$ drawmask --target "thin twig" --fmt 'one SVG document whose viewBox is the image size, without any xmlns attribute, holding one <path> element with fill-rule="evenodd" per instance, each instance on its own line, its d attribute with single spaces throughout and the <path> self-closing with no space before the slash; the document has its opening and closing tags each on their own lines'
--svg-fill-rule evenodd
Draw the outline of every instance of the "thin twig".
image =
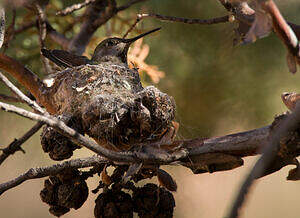
<svg viewBox="0 0 300 218">
<path fill-rule="evenodd" d="M 35 3 L 34 5 L 35 7 L 38 19 L 39 31 L 39 37 L 40 43 L 42 48 L 46 47 L 45 46 L 44 42 L 46 38 L 46 32 L 47 34 L 46 27 L 46 16 L 43 9 L 42 8 L 38 3 Z"/>
<path fill-rule="evenodd" d="M 75 4 L 66 8 L 62 10 L 57 12 L 56 15 L 65 16 L 75 11 L 87 6 L 88 5 L 96 1 L 97 0 L 85 0 L 85 1 L 81 3 Z"/>
<path fill-rule="evenodd" d="M 134 27 L 142 20 L 137 17 L 136 21 L 134 22 L 123 36 L 123 38 L 126 38 L 127 36 L 134 28 Z"/>
<path fill-rule="evenodd" d="M 142 19 L 147 18 L 155 18 L 161 20 L 173 22 L 177 22 L 189 24 L 201 24 L 205 25 L 222 23 L 229 22 L 229 15 L 226 15 L 226 16 L 209 19 L 199 19 L 183 18 L 171 16 L 167 16 L 158 14 L 148 13 L 150 14 L 147 13 L 143 14 L 138 14 L 136 20 L 130 27 L 124 35 L 123 38 L 125 38 L 134 28 Z"/>
<path fill-rule="evenodd" d="M 51 166 L 34 168 L 29 169 L 29 170 L 16 178 L 7 182 L 0 184 L 0 195 L 4 193 L 6 191 L 19 185 L 28 180 L 45 177 L 50 175 L 54 175 L 66 169 L 75 169 L 89 167 L 101 164 L 102 163 L 107 163 L 108 161 L 107 159 L 100 156 L 95 156 L 84 158 L 80 158 L 67 161 L 57 164 Z"/>
<path fill-rule="evenodd" d="M 19 28 L 16 28 L 14 32 L 16 33 L 14 34 L 17 34 L 22 33 L 22 32 L 27 30 L 28 29 L 36 26 L 36 21 L 31 21 L 29 22 L 28 22 L 21 24 Z"/>
<path fill-rule="evenodd" d="M 9 27 L 8 27 L 5 35 L 4 44 L 4 49 L 7 49 L 9 47 L 9 43 L 14 39 L 16 35 L 22 33 L 22 32 L 27 30 L 28 29 L 36 26 L 36 21 L 32 21 L 21 24 L 19 28 L 15 29 L 16 10 L 15 8 L 14 8 L 12 12 L 13 12 L 13 15 L 12 22 Z"/>
<path fill-rule="evenodd" d="M 31 107 L 35 110 L 42 114 L 46 113 L 45 112 L 35 101 L 33 101 L 25 95 L 13 84 L 0 72 L 0 80 L 2 80 L 11 91 L 16 94 L 19 98 L 25 102 Z"/>
<path fill-rule="evenodd" d="M 232 205 L 229 215 L 225 217 L 231 218 L 235 218 L 239 217 L 239 210 L 242 206 L 249 191 L 251 186 L 256 179 L 261 177 L 267 167 L 271 162 L 274 158 L 277 153 L 277 149 L 280 145 L 280 138 L 285 136 L 288 132 L 296 128 L 300 121 L 300 104 L 298 103 L 293 113 L 289 115 L 277 129 L 275 129 L 270 140 L 263 150 L 263 154 L 259 160 L 256 163 L 242 185 L 239 192 Z"/>
<path fill-rule="evenodd" d="M 2 154 L 0 156 L 0 166 L 4 161 L 5 159 L 9 157 L 9 156 L 14 154 L 15 152 L 19 150 L 23 151 L 21 147 L 22 144 L 24 143 L 40 129 L 43 125 L 43 123 L 41 122 L 39 122 L 33 126 L 29 131 L 24 134 L 21 138 L 17 139 L 16 139 L 5 148 L 4 149 L 0 149 L 2 150 Z"/>
<path fill-rule="evenodd" d="M 210 19 L 197 19 L 185 18 L 169 16 L 162 15 L 158 14 L 147 13 L 143 14 L 139 14 L 137 15 L 137 19 L 151 18 L 155 18 L 161 20 L 173 22 L 179 22 L 189 24 L 202 24 L 206 25 L 224 23 L 229 22 L 229 15 L 224 16 Z"/>
<path fill-rule="evenodd" d="M 44 10 L 39 4 L 37 1 L 34 5 L 35 7 L 38 19 L 39 33 L 39 40 L 41 48 L 44 48 L 45 46 L 45 41 L 47 33 L 46 24 L 46 16 Z M 45 71 L 46 75 L 48 75 L 52 73 L 52 69 L 49 63 L 49 60 L 40 53 L 42 61 Z"/>
</svg>

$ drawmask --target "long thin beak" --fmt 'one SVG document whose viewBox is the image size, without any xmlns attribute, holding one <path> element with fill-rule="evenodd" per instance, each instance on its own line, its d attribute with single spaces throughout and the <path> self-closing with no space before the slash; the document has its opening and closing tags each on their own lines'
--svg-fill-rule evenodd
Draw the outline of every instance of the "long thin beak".
<svg viewBox="0 0 300 218">
<path fill-rule="evenodd" d="M 154 29 L 149 31 L 145 33 L 143 33 L 133 38 L 128 39 L 124 39 L 124 41 L 127 45 L 127 43 L 130 44 L 139 39 L 147 35 L 157 31 L 161 29 L 161 27 Z"/>
</svg>

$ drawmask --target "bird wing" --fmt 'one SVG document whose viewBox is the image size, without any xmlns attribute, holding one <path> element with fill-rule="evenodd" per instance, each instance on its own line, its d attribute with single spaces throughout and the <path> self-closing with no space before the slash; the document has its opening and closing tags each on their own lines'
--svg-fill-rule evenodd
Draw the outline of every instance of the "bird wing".
<svg viewBox="0 0 300 218">
<path fill-rule="evenodd" d="M 41 49 L 42 55 L 49 59 L 57 65 L 61 67 L 71 67 L 83 65 L 91 63 L 91 61 L 87 58 L 88 57 L 75 55 L 63 50 L 55 50 Z"/>
</svg>

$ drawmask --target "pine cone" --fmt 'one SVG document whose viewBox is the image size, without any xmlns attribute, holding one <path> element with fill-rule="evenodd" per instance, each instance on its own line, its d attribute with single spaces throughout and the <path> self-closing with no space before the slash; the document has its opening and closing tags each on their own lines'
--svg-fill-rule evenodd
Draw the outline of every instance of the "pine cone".
<svg viewBox="0 0 300 218">
<path fill-rule="evenodd" d="M 151 218 L 155 217 L 164 218 L 169 218 L 173 217 L 173 210 L 175 206 L 175 201 L 173 196 L 170 192 L 163 188 L 158 188 L 158 186 L 154 184 L 149 183 L 147 184 L 141 188 L 136 189 L 133 194 L 134 210 L 134 211 L 138 213 L 139 217 L 144 218 Z"/>
<path fill-rule="evenodd" d="M 50 207 L 49 212 L 56 216 L 60 216 L 68 212 L 72 208 L 77 209 L 81 207 L 86 200 L 88 196 L 88 188 L 86 183 L 84 179 L 79 176 L 79 170 L 71 170 L 54 176 L 50 176 L 49 179 L 45 180 L 44 189 L 40 192 L 40 196 L 43 202 L 47 203 Z"/>
<path fill-rule="evenodd" d="M 102 193 L 99 195 L 95 201 L 96 203 L 94 210 L 94 214 L 95 218 L 132 218 L 133 216 L 133 207 L 132 200 L 130 195 L 122 191 L 118 191 L 112 190 L 110 189 L 108 192 Z"/>
</svg>

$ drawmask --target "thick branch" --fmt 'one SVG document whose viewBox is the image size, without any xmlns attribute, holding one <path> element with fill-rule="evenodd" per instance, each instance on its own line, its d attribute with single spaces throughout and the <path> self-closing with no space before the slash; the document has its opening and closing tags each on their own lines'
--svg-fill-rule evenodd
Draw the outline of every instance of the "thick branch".
<svg viewBox="0 0 300 218">
<path fill-rule="evenodd" d="M 254 155 L 259 153 L 260 149 L 265 143 L 267 139 L 269 132 L 269 127 L 267 127 L 220 137 L 202 140 L 201 139 L 187 140 L 183 142 L 175 142 L 175 144 L 183 144 L 183 146 L 188 148 L 190 156 L 196 156 L 205 154 L 210 153 L 221 153 L 234 154 L 243 156 Z M 103 163 L 108 161 L 107 159 L 99 156 L 88 157 L 90 158 L 81 159 L 77 159 L 65 162 L 48 167 L 31 169 L 25 173 L 18 177 L 8 182 L 4 183 L 0 185 L 0 193 L 1 193 L 20 184 L 25 181 L 30 179 L 39 178 L 47 176 L 56 174 L 65 169 L 70 168 L 80 168 L 93 166 L 96 164 Z M 136 163 L 140 160 L 136 159 Z"/>
<path fill-rule="evenodd" d="M 189 150 L 189 156 L 195 156 L 210 153 L 220 153 L 234 155 L 241 157 L 256 155 L 260 153 L 263 146 L 267 143 L 267 139 L 270 132 L 270 126 L 264 127 L 248 131 L 237 133 L 219 137 L 215 137 L 207 139 L 196 139 L 184 141 L 184 146 Z"/>
<path fill-rule="evenodd" d="M 116 14 L 116 4 L 115 0 L 106 0 L 102 1 L 97 1 L 93 3 L 86 9 L 85 14 L 86 19 L 85 20 L 82 24 L 80 30 L 80 31 L 72 40 L 69 45 L 69 46 L 68 50 L 78 55 L 81 55 L 84 51 L 90 40 L 95 31 L 103 24 L 105 23 Z"/>
<path fill-rule="evenodd" d="M 107 159 L 99 156 L 93 156 L 91 157 L 85 158 L 81 158 L 67 161 L 57 164 L 51 166 L 34 168 L 29 169 L 26 173 L 24 173 L 16 178 L 5 183 L 0 184 L 0 195 L 4 193 L 6 191 L 19 185 L 28 180 L 45 177 L 50 175 L 54 175 L 66 169 L 74 168 L 74 169 L 94 166 L 99 164 L 102 163 L 107 163 L 108 161 Z"/>
<path fill-rule="evenodd" d="M 11 58 L 2 53 L 0 53 L 0 69 L 4 70 L 10 74 L 21 84 L 28 90 L 29 90 L 34 97 L 46 108 L 48 112 L 53 113 L 57 112 L 54 106 L 51 102 L 47 93 L 48 89 L 46 87 L 38 77 L 38 76 L 33 73 L 25 67 L 22 64 Z"/>
<path fill-rule="evenodd" d="M 280 139 L 288 134 L 292 130 L 296 129 L 300 121 L 300 104 L 298 104 L 294 112 L 287 117 L 280 126 L 279 128 L 275 129 L 270 140 L 263 150 L 263 154 L 259 160 L 256 163 L 242 185 L 238 194 L 233 204 L 230 212 L 228 218 L 235 218 L 239 217 L 239 210 L 242 206 L 249 191 L 251 186 L 256 179 L 261 177 L 264 173 L 266 169 L 274 159 L 277 154 L 278 149 L 280 146 Z"/>
<path fill-rule="evenodd" d="M 259 154 L 260 150 L 266 143 L 270 131 L 269 126 L 249 131 L 208 139 L 196 139 L 181 141 L 176 141 L 168 146 L 172 147 L 179 145 L 185 149 L 187 149 L 188 154 L 183 149 L 181 152 L 168 155 L 164 153 L 153 153 L 149 154 L 145 153 L 119 152 L 108 150 L 102 147 L 95 142 L 83 136 L 64 124 L 63 122 L 51 116 L 44 116 L 33 113 L 17 107 L 0 102 L 0 107 L 9 112 L 13 112 L 27 118 L 47 123 L 49 125 L 55 128 L 61 133 L 71 139 L 76 143 L 88 148 L 89 149 L 114 161 L 132 163 L 130 162 L 143 161 L 148 163 L 167 164 L 173 161 L 182 159 L 187 156 L 197 156 L 209 153 L 220 153 L 238 156 L 241 157 Z"/>
<path fill-rule="evenodd" d="M 270 134 L 271 128 L 268 126 L 261 128 L 229 135 L 207 139 L 194 139 L 182 141 L 176 141 L 171 144 L 166 145 L 162 144 L 160 149 L 153 148 L 151 144 L 140 148 L 144 148 L 138 152 L 115 152 L 104 148 L 65 125 L 62 121 L 50 116 L 44 116 L 29 112 L 25 110 L 6 104 L 0 102 L 0 107 L 6 111 L 13 112 L 28 118 L 41 121 L 53 127 L 61 133 L 67 136 L 73 141 L 95 152 L 104 156 L 110 160 L 120 163 L 126 164 L 143 162 L 147 164 L 153 164 L 157 165 L 174 163 L 180 163 L 185 166 L 189 167 L 194 164 L 192 161 L 198 161 L 196 164 L 206 165 L 207 156 L 211 165 L 220 161 L 212 158 L 225 157 L 223 156 L 214 156 L 214 154 L 218 155 L 222 154 L 226 156 L 224 160 L 232 161 L 239 160 L 240 157 L 255 155 L 260 153 L 262 148 L 266 145 Z M 49 171 L 44 171 L 40 173 L 36 173 L 36 170 L 31 170 L 17 178 L 0 186 L 0 192 L 16 186 L 27 179 L 38 178 L 49 175 Z M 219 170 L 228 170 L 242 165 L 243 164 L 233 165 L 226 165 L 226 162 L 222 162 L 227 166 L 219 168 Z M 181 150 L 169 154 L 165 152 L 165 148 L 173 149 L 178 146 Z M 296 150 L 296 151 L 300 151 L 299 145 Z M 199 172 L 207 172 L 207 170 Z M 237 159 L 231 157 L 237 157 Z M 52 171 L 55 173 L 58 171 Z M 277 133 L 272 132 L 277 135 Z"/>
</svg>

